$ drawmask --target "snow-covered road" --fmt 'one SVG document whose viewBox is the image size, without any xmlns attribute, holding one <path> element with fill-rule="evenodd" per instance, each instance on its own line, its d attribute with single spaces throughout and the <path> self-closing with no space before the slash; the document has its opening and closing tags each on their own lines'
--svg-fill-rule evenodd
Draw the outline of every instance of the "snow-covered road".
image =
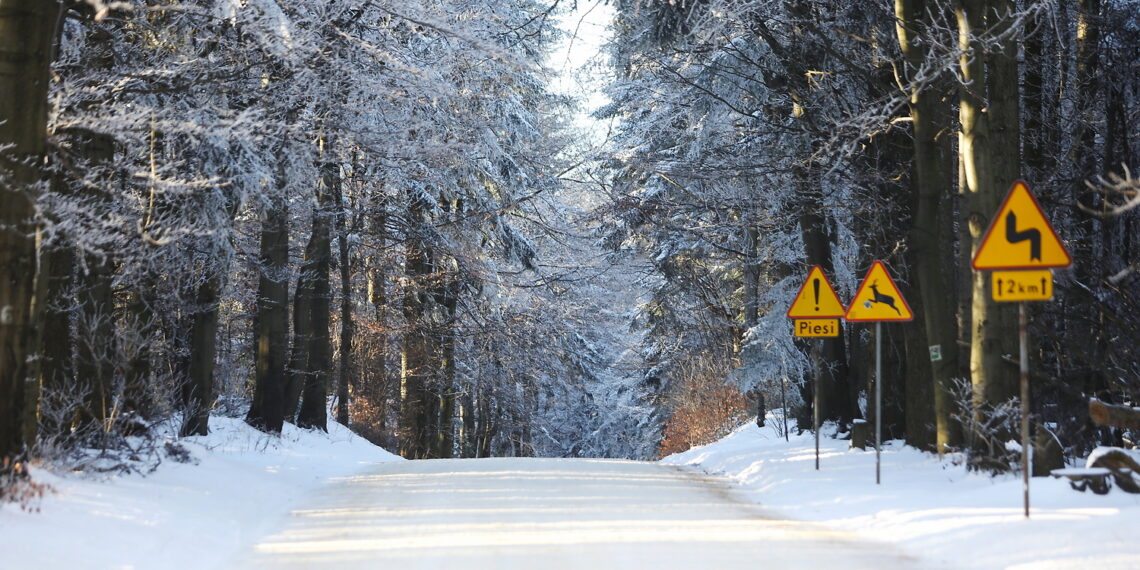
<svg viewBox="0 0 1140 570">
<path fill-rule="evenodd" d="M 241 567 L 284 568 L 528 568 L 580 568 L 599 570 L 607 568 L 696 569 L 723 568 L 905 568 L 919 565 L 886 545 L 869 543 L 815 524 L 772 519 L 761 508 L 737 498 L 729 484 L 675 467 L 652 463 L 607 460 L 501 459 L 412 461 L 378 464 L 372 473 L 338 481 L 320 492 L 235 564 Z"/>
</svg>

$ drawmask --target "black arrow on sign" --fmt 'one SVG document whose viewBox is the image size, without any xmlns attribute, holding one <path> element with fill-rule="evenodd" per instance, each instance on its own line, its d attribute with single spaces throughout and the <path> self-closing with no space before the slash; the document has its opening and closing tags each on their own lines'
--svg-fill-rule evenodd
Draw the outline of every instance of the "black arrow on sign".
<svg viewBox="0 0 1140 570">
<path fill-rule="evenodd" d="M 1032 228 L 1022 231 L 1017 231 L 1016 216 L 1012 211 L 1008 213 L 1006 220 L 1006 235 L 1007 241 L 1012 244 L 1027 240 L 1030 240 L 1030 256 L 1031 260 L 1041 261 L 1041 233 L 1037 228 Z"/>
</svg>

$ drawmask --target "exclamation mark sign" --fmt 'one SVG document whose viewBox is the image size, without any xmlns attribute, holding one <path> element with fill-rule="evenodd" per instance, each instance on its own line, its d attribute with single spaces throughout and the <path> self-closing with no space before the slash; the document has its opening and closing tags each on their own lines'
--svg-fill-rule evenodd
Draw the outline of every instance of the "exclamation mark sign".
<svg viewBox="0 0 1140 570">
<path fill-rule="evenodd" d="M 820 278 L 813 278 L 813 285 L 815 301 L 815 312 L 820 310 L 819 304 L 820 292 Z"/>
</svg>

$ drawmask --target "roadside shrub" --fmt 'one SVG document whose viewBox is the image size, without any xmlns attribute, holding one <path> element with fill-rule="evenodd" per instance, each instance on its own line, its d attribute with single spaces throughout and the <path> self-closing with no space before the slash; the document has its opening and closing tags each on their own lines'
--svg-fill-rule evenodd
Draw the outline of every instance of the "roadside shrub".
<svg viewBox="0 0 1140 570">
<path fill-rule="evenodd" d="M 747 419 L 750 415 L 745 397 L 737 387 L 725 383 L 723 377 L 710 374 L 696 374 L 689 377 L 671 393 L 668 399 L 670 409 L 665 423 L 663 439 L 659 447 L 660 457 L 681 452 L 696 446 L 711 443 L 725 436 Z"/>
</svg>

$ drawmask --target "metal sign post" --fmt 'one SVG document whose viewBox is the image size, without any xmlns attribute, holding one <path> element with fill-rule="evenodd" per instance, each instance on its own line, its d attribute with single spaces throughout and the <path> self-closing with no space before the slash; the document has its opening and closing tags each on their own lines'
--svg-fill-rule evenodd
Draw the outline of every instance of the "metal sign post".
<svg viewBox="0 0 1140 570">
<path fill-rule="evenodd" d="M 876 461 L 876 484 L 881 484 L 881 427 L 882 377 L 881 334 L 881 321 L 877 321 L 875 333 L 875 361 L 876 365 L 875 386 L 875 439 Z"/>
<path fill-rule="evenodd" d="M 1031 473 L 1029 423 L 1028 326 L 1026 301 L 1049 301 L 1053 295 L 1051 268 L 1071 266 L 1072 259 L 1025 182 L 1019 180 L 1013 184 L 983 237 L 971 263 L 973 270 L 993 270 L 991 282 L 991 298 L 997 302 L 1017 301 L 1019 306 L 1018 326 L 1021 415 L 1021 435 L 1024 515 L 1027 519 L 1030 514 L 1029 486 Z"/>
<path fill-rule="evenodd" d="M 844 316 L 849 322 L 872 321 L 876 323 L 875 336 L 875 389 L 874 402 L 875 418 L 876 484 L 881 484 L 881 414 L 882 388 L 881 323 L 885 321 L 896 322 L 913 320 L 913 313 L 882 261 L 875 261 L 859 286 Z"/>
<path fill-rule="evenodd" d="M 823 272 L 821 267 L 817 265 L 810 269 L 808 275 L 788 310 L 786 315 L 794 321 L 793 335 L 799 338 L 810 337 L 838 337 L 840 329 L 839 319 L 845 315 L 845 309 Z M 813 386 L 813 427 L 815 443 L 815 469 L 820 470 L 820 415 L 819 411 L 820 397 L 818 373 Z M 785 404 L 785 418 L 787 409 Z"/>
<path fill-rule="evenodd" d="M 1029 408 L 1028 336 L 1028 322 L 1026 302 L 1019 302 L 1019 329 L 1020 383 L 1022 456 L 1024 517 L 1029 518 L 1029 490 L 1031 469 L 1030 462 Z"/>
<path fill-rule="evenodd" d="M 820 401 L 819 388 L 819 379 L 817 374 L 814 382 L 813 391 L 813 423 L 815 446 L 815 469 L 820 470 L 820 420 L 819 405 Z"/>
<path fill-rule="evenodd" d="M 782 377 L 781 384 L 782 412 L 783 430 L 785 434 L 786 443 L 789 440 L 787 414 L 788 408 L 786 394 L 786 387 L 787 379 Z"/>
</svg>

